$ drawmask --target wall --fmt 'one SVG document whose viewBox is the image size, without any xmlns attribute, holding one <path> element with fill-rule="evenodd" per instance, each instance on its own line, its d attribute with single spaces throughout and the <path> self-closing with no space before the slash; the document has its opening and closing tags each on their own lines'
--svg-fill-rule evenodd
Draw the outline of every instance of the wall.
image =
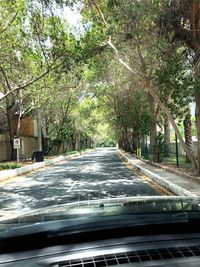
<svg viewBox="0 0 200 267">
<path fill-rule="evenodd" d="M 3 134 L 0 134 L 0 161 L 4 161 L 9 159 L 10 155 L 10 143 L 8 138 L 9 137 Z"/>
<path fill-rule="evenodd" d="M 25 117 L 21 119 L 21 126 L 19 132 L 21 137 L 22 136 L 36 137 L 38 136 L 37 121 L 36 119 L 31 117 L 32 116 L 25 116 Z M 13 120 L 14 131 L 15 133 L 17 132 L 18 118 L 16 115 Z"/>
<path fill-rule="evenodd" d="M 38 149 L 38 138 L 34 137 L 20 137 L 21 141 L 20 158 L 20 159 L 31 158 L 33 151 L 39 150 Z M 6 135 L 0 134 L 0 161 L 3 161 L 10 160 L 10 144 Z"/>
<path fill-rule="evenodd" d="M 58 154 L 62 154 L 66 152 L 66 151 L 70 151 L 73 150 L 73 146 L 71 141 L 66 141 L 62 143 L 58 152 Z M 55 154 L 56 152 L 57 154 L 57 148 L 54 149 L 47 155 L 51 156 Z"/>
<path fill-rule="evenodd" d="M 25 158 L 31 158 L 33 151 L 37 151 L 38 149 L 38 138 L 32 137 L 20 137 L 21 141 L 20 158 L 24 159 Z"/>
</svg>

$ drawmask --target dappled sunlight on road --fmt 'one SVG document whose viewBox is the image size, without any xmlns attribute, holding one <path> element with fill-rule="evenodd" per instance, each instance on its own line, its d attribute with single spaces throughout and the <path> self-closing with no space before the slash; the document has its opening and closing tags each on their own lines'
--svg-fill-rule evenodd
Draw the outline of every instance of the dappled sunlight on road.
<svg viewBox="0 0 200 267">
<path fill-rule="evenodd" d="M 56 165 L 14 180 L 9 183 L 4 185 L 0 185 L 1 198 L 0 203 L 1 212 L 8 212 L 14 210 L 21 212 L 26 212 L 35 209 L 53 205 L 79 201 L 96 199 L 125 197 L 129 196 L 152 195 L 160 195 L 144 180 L 142 180 L 122 163 L 117 154 L 115 149 L 98 149 L 88 154 L 72 160 L 60 163 Z"/>
</svg>

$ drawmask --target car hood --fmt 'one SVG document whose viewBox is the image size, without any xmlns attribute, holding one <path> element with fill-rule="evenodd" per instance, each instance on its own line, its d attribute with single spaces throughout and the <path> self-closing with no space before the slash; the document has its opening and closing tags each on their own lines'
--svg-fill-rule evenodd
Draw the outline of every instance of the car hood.
<svg viewBox="0 0 200 267">
<path fill-rule="evenodd" d="M 200 197 L 162 196 L 142 196 L 140 197 L 113 198 L 109 198 L 100 200 L 95 200 L 76 202 L 51 206 L 46 207 L 29 212 L 17 214 L 18 215 L 8 215 L 0 217 L 0 224 L 9 223 L 29 223 L 49 221 L 75 218 L 86 217 L 94 217 L 109 216 L 125 214 L 141 214 L 171 212 L 200 211 Z"/>
<path fill-rule="evenodd" d="M 78 203 L 71 203 L 53 206 L 40 209 L 27 213 L 23 213 L 19 215 L 5 217 L 0 220 L 0 239 L 5 240 L 25 236 L 41 234 L 45 235 L 49 238 L 76 233 L 106 229 L 113 229 L 121 227 L 135 227 L 149 225 L 177 224 L 178 223 L 200 222 L 200 198 L 186 197 L 146 197 L 142 196 L 140 197 L 112 198 L 100 200 L 86 201 Z"/>
</svg>

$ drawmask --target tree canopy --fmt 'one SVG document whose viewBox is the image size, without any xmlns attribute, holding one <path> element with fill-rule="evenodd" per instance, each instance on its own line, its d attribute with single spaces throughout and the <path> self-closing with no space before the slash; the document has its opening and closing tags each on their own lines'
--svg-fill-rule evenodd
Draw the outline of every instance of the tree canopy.
<svg viewBox="0 0 200 267">
<path fill-rule="evenodd" d="M 74 1 L 60 0 L 42 0 L 28 1 L 20 0 L 10 1 L 2 0 L 0 6 L 1 15 L 0 20 L 0 94 L 0 110 L 3 123 L 0 123 L 1 131 L 8 132 L 11 144 L 15 136 L 20 136 L 20 120 L 27 115 L 37 117 L 40 113 L 42 125 L 45 150 L 49 153 L 59 153 L 61 146 L 67 150 L 67 142 L 73 143 L 74 149 L 108 142 L 117 143 L 121 148 L 134 152 L 143 145 L 144 141 L 149 138 L 150 146 L 154 155 L 153 160 L 159 161 L 160 132 L 164 131 L 166 125 L 166 120 L 171 124 L 197 175 L 200 173 L 200 152 L 197 159 L 187 138 L 191 138 L 190 134 L 183 135 L 177 126 L 177 122 L 182 123 L 189 133 L 190 117 L 190 111 L 189 106 L 192 101 L 196 101 L 196 126 L 199 148 L 200 142 L 199 82 L 198 70 L 199 66 L 199 16 L 200 4 L 197 0 L 187 1 L 181 1 L 145 0 L 141 1 L 97 0 Z M 76 9 L 82 16 L 79 33 L 73 29 L 61 13 L 66 8 Z M 13 119 L 16 115 L 18 119 L 18 132 L 13 128 Z"/>
</svg>

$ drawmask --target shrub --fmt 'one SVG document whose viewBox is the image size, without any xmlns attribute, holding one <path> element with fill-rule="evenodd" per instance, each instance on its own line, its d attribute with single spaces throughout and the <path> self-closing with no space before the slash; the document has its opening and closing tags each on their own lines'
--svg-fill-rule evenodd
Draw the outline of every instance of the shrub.
<svg viewBox="0 0 200 267">
<path fill-rule="evenodd" d="M 9 169 L 14 169 L 19 168 L 22 166 L 20 164 L 16 163 L 0 163 L 0 170 Z"/>
</svg>

